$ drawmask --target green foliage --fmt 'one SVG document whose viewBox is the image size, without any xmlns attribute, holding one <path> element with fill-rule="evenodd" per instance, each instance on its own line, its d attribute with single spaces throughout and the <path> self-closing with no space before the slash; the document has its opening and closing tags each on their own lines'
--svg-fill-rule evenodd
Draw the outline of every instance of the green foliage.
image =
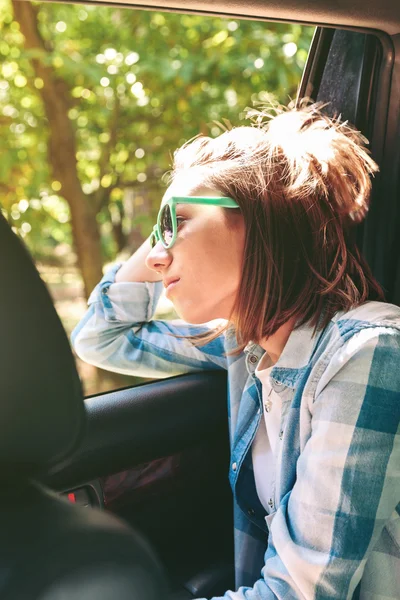
<svg viewBox="0 0 400 600">
<path fill-rule="evenodd" d="M 54 68 L 56 75 L 67 84 L 60 92 L 69 95 L 69 115 L 76 137 L 78 175 L 84 192 L 95 205 L 102 234 L 105 259 L 111 259 L 117 248 L 113 228 L 120 226 L 127 237 L 136 228 L 142 236 L 149 234 L 165 185 L 160 177 L 170 168 L 172 152 L 181 144 L 200 132 L 213 136 L 221 132 L 215 122 L 227 119 L 235 126 L 242 122 L 245 108 L 272 95 L 283 104 L 295 95 L 312 35 L 312 28 L 291 25 L 173 14 L 84 5 L 37 4 L 39 29 L 45 43 L 43 50 L 26 51 L 18 24 L 13 18 L 11 0 L 0 0 L 0 133 L 3 145 L 0 167 L 1 203 L 7 217 L 19 233 L 24 236 L 34 255 L 41 258 L 54 254 L 54 248 L 61 243 L 70 248 L 72 241 L 69 220 L 69 207 L 62 197 L 59 182 L 53 180 L 48 164 L 47 144 L 50 133 L 40 93 L 43 82 L 35 77 L 31 60 L 37 59 Z"/>
</svg>

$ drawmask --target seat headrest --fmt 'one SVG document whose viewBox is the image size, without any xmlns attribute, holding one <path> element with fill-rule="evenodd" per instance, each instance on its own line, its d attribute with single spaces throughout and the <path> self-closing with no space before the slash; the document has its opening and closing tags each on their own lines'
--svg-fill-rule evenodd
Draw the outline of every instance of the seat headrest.
<svg viewBox="0 0 400 600">
<path fill-rule="evenodd" d="M 1 290 L 0 313 L 0 384 L 1 388 L 0 417 L 0 464 L 2 475 L 31 475 L 58 463 L 74 449 L 79 439 L 84 423 L 84 409 L 82 389 L 67 336 L 59 319 L 48 291 L 22 242 L 12 231 L 0 212 L 0 284 Z"/>
</svg>

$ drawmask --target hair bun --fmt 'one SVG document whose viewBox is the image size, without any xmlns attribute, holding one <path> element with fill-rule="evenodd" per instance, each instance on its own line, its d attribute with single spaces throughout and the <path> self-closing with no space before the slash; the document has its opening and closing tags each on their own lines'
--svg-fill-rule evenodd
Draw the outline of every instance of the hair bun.
<svg viewBox="0 0 400 600">
<path fill-rule="evenodd" d="M 325 200 L 340 217 L 348 216 L 354 221 L 360 221 L 367 212 L 371 188 L 370 175 L 378 171 L 378 167 L 366 148 L 368 141 L 362 134 L 346 122 L 341 122 L 339 117 L 330 117 L 322 112 L 323 104 L 313 104 L 293 110 L 289 110 L 283 107 L 275 107 L 275 116 L 263 111 L 252 112 L 252 118 L 256 120 L 257 126 L 265 130 L 269 139 L 271 160 L 276 164 L 281 161 L 286 187 L 286 197 L 303 197 L 309 195 L 317 196 Z"/>
</svg>

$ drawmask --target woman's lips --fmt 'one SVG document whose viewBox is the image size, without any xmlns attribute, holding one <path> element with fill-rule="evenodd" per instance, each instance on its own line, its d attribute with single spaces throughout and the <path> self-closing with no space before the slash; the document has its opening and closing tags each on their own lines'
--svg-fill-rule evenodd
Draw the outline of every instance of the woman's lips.
<svg viewBox="0 0 400 600">
<path fill-rule="evenodd" d="M 166 295 L 171 292 L 178 283 L 179 283 L 180 279 L 178 279 L 173 281 L 167 286 L 166 291 Z"/>
</svg>

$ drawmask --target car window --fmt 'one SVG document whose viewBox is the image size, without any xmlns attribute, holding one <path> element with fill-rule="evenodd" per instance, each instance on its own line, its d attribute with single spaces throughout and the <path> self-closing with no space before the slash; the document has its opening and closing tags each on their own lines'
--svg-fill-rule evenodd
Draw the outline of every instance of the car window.
<svg viewBox="0 0 400 600">
<path fill-rule="evenodd" d="M 224 128 L 242 124 L 246 107 L 256 106 L 273 98 L 284 103 L 295 97 L 313 34 L 313 28 L 298 25 L 208 17 L 94 6 L 0 1 L 0 128 L 4 149 L 0 166 L 1 203 L 3 212 L 16 234 L 24 240 L 49 288 L 68 336 L 85 312 L 88 295 L 112 263 L 127 259 L 151 232 L 165 184 L 162 176 L 171 167 L 171 155 L 178 146 L 199 133 L 216 137 Z M 141 383 L 141 379 L 104 371 L 77 360 L 86 395 Z M 156 314 L 160 318 L 174 317 L 172 305 L 162 297 Z"/>
</svg>

